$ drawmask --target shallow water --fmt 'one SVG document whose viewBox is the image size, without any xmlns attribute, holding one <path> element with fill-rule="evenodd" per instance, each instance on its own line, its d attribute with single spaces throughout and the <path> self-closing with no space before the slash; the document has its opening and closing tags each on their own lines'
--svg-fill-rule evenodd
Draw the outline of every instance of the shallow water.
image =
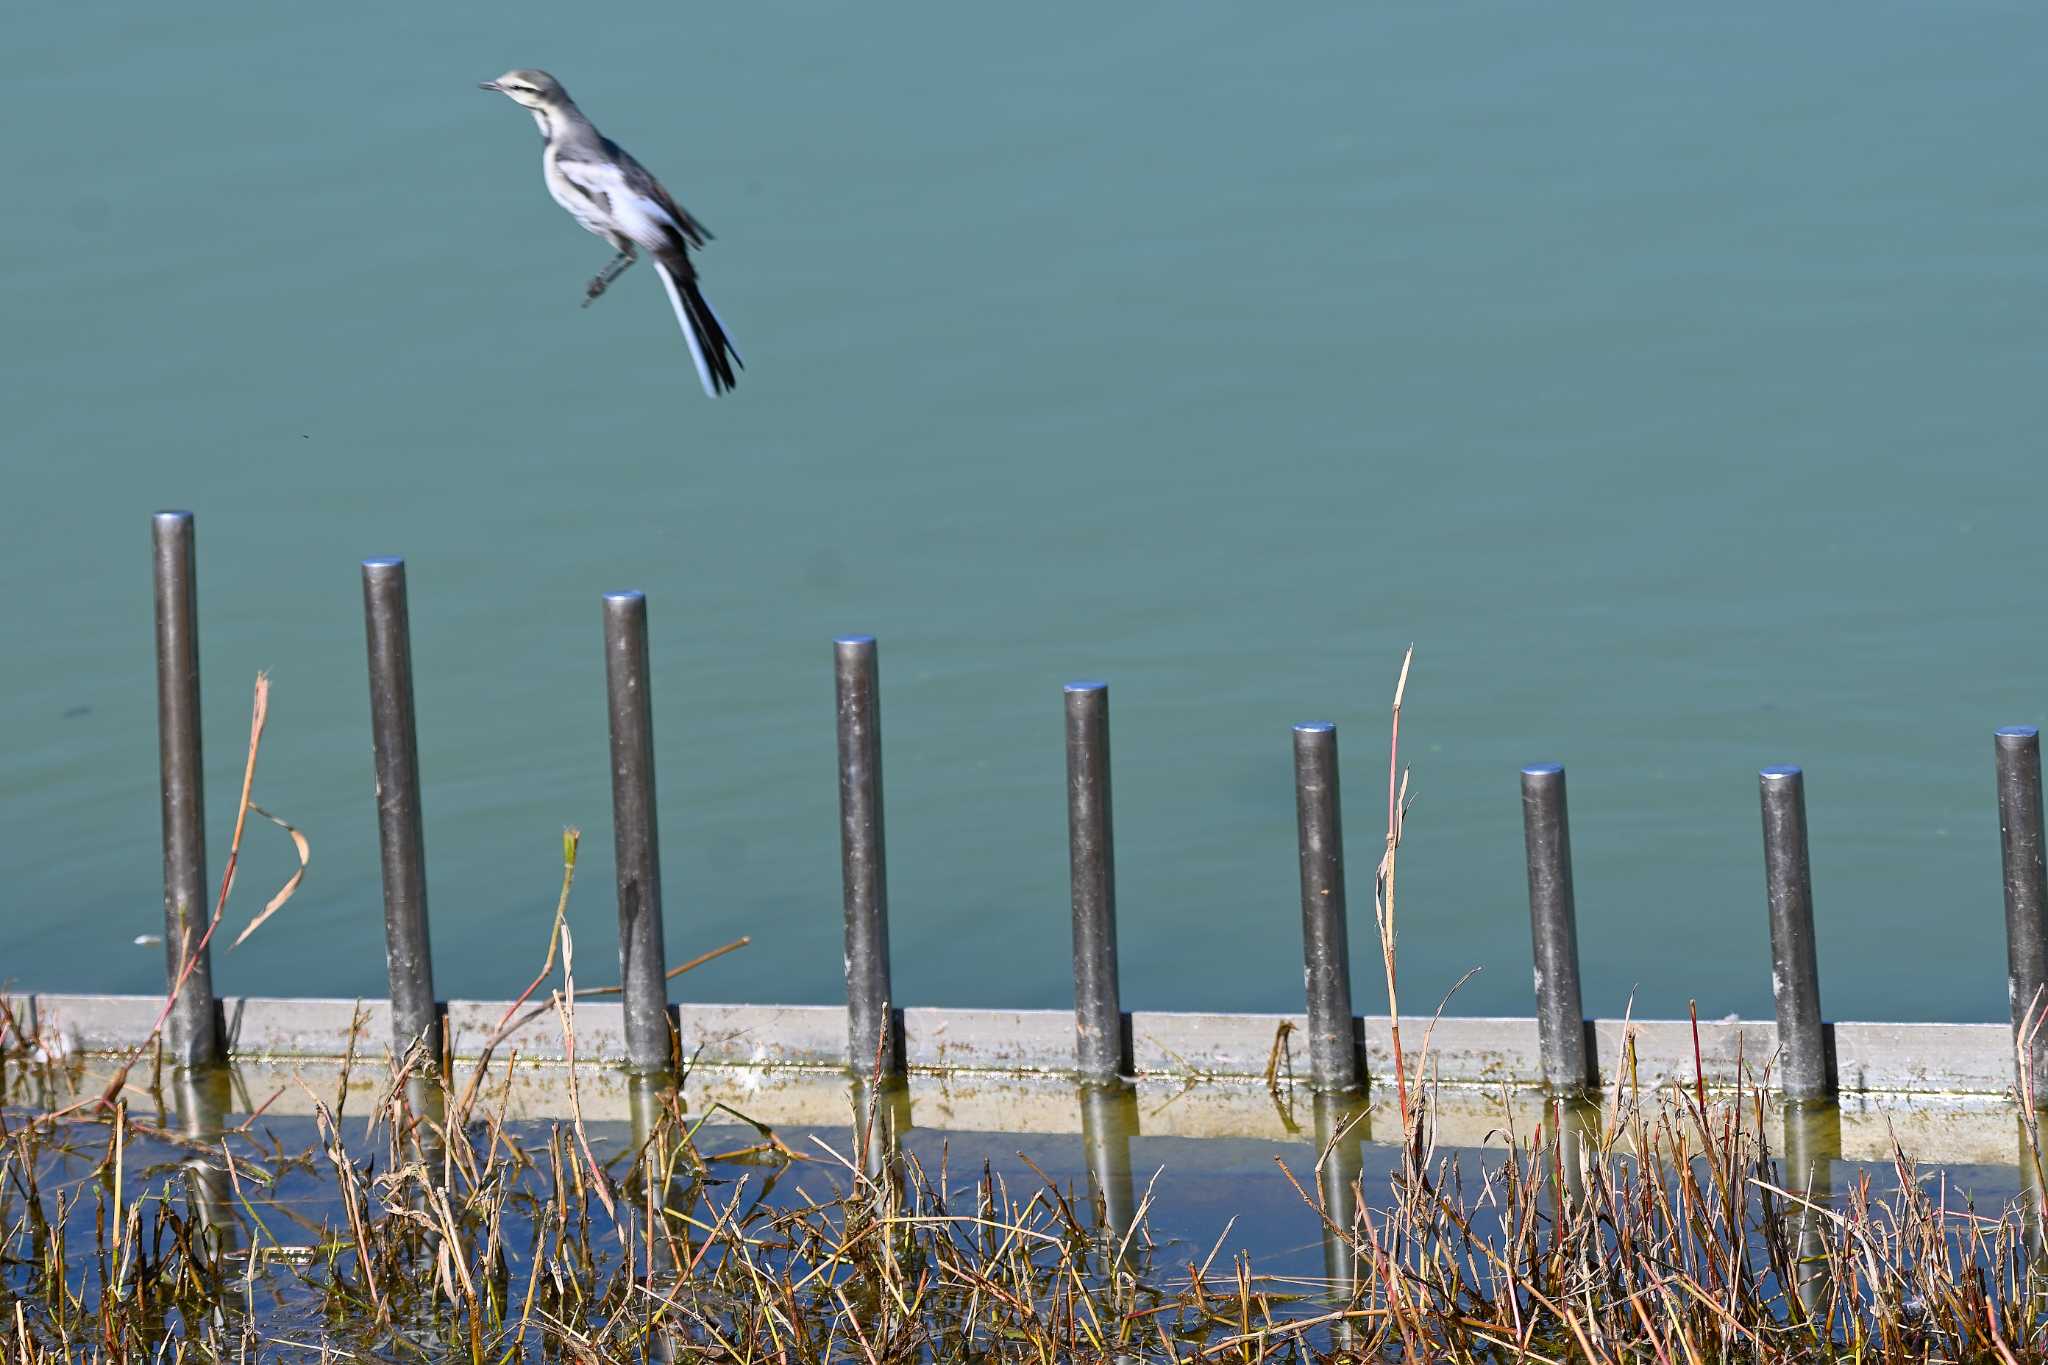
<svg viewBox="0 0 2048 1365">
<path fill-rule="evenodd" d="M 1107 1135 L 1100 1141 L 1037 1135 L 910 1132 L 894 1149 L 903 1166 L 970 1209 L 976 1181 L 990 1179 L 1022 1209 L 1038 1190 L 1065 1202 L 1092 1234 L 1124 1249 L 1134 1268 L 1183 1281 L 1188 1266 L 1214 1260 L 1227 1280 L 1233 1260 L 1246 1251 L 1302 1315 L 1316 1311 L 1345 1265 L 1316 1212 L 1273 1166 L 1279 1158 L 1305 1190 L 1317 1189 L 1317 1151 L 1306 1144 Z M 350 1247 L 349 1213 L 313 1120 L 302 1116 L 260 1117 L 249 1135 L 231 1134 L 232 1174 L 219 1152 L 149 1133 L 150 1116 L 140 1113 L 124 1148 L 123 1202 L 160 1200 L 210 1228 L 246 1281 L 221 1306 L 233 1322 L 245 1313 L 266 1343 L 355 1343 L 359 1337 L 324 1308 L 333 1252 Z M 699 1213 L 698 1200 L 769 1215 L 843 1197 L 853 1181 L 846 1161 L 860 1159 L 860 1133 L 847 1127 L 777 1129 L 775 1136 L 805 1159 L 794 1165 L 761 1157 L 762 1133 L 715 1113 L 694 1139 L 709 1163 L 700 1180 L 675 1187 L 674 1208 Z M 44 1217 L 64 1224 L 73 1291 L 91 1310 L 105 1282 L 95 1221 L 116 1191 L 101 1163 L 111 1130 L 86 1124 L 43 1146 L 37 1165 Z M 512 1285 L 524 1285 L 531 1265 L 535 1218 L 552 1218 L 545 1200 L 549 1124 L 515 1120 L 501 1134 L 540 1163 L 509 1181 L 501 1234 Z M 586 1132 L 595 1159 L 623 1179 L 637 1141 L 627 1124 L 593 1121 Z M 384 1143 L 359 1115 L 341 1121 L 351 1157 L 373 1174 L 383 1168 Z M 612 1274 L 624 1252 L 593 1195 L 569 1200 L 598 1226 L 599 1283 Z M 1360 1170 L 1355 1142 L 1331 1169 L 1332 1192 L 1362 1175 L 1378 1190 L 1391 1170 L 1392 1148 Z M 417 1316 L 400 1311 L 392 1331 L 419 1341 L 442 1325 L 441 1310 L 427 1305 Z M 7 1235 L 21 1252 L 30 1246 L 18 1200 L 7 1200 Z M 14 1270 L 16 1292 L 28 1291 L 33 1257 L 24 1257 Z M 175 1115 L 166 1134 L 188 1131 Z M 343 1275 L 363 1287 L 352 1262 Z"/>
<path fill-rule="evenodd" d="M 375 1257 L 390 1322 L 372 1323 L 353 1220 L 404 1220 L 415 1206 L 400 1165 L 427 1149 L 390 1150 L 388 1115 L 349 1084 L 317 1078 L 302 1093 L 337 1106 L 336 1130 L 366 1189 L 357 1215 L 342 1194 L 320 1124 L 304 1114 L 257 1112 L 229 1077 L 170 1083 L 154 1110 L 143 1088 L 130 1092 L 118 1161 L 109 1124 L 64 1123 L 27 1137 L 32 1110 L 8 1110 L 0 1234 L 9 1253 L 0 1276 L 25 1307 L 38 1340 L 56 1333 L 46 1255 L 65 1264 L 71 1332 L 91 1324 L 109 1283 L 163 1315 L 164 1338 L 247 1339 L 266 1348 L 356 1347 L 380 1358 L 410 1342 L 434 1355 L 467 1337 L 452 1278 L 433 1291 L 438 1230 L 418 1249 Z M 1176 1290 L 1213 1266 L 1229 1301 L 1240 1256 L 1278 1318 L 1317 1316 L 1346 1298 L 1357 1256 L 1340 1235 L 1361 1197 L 1377 1216 L 1389 1216 L 1400 1158 L 1396 1147 L 1371 1143 L 1341 1103 L 1316 1103 L 1312 1128 L 1290 1142 L 1146 1135 L 1130 1096 L 1092 1092 L 1078 1134 L 949 1132 L 905 1126 L 885 1097 L 865 1125 L 767 1125 L 734 1109 L 704 1108 L 689 1133 L 704 1165 L 665 1186 L 696 1296 L 716 1299 L 718 1279 L 697 1233 L 736 1217 L 761 1259 L 807 1281 L 819 1255 L 778 1248 L 778 1219 L 845 1198 L 859 1169 L 887 1169 L 922 1193 L 914 1208 L 943 1222 L 988 1218 L 1053 1234 L 1069 1227 L 1148 1286 Z M 465 1127 L 470 1143 L 445 1177 L 455 1209 L 461 1227 L 467 1276 L 495 1285 L 493 1323 L 533 1322 L 532 1333 L 489 1328 L 491 1351 L 532 1352 L 557 1320 L 585 1334 L 622 1311 L 612 1293 L 637 1281 L 667 1295 L 674 1267 L 634 1271 L 635 1217 L 649 1198 L 641 1124 L 485 1119 L 489 1104 Z M 1899 1173 L 1888 1161 L 1845 1161 L 1829 1150 L 1824 1115 L 1809 1133 L 1789 1123 L 1775 1169 L 1755 1173 L 1822 1205 L 1890 1195 Z M 1435 1152 L 1430 1184 L 1467 1213 L 1472 1237 L 1502 1241 L 1501 1151 L 1447 1147 Z M 1959 1164 L 1918 1169 L 1915 1179 L 1938 1208 L 1995 1216 L 2018 1189 L 2011 1168 Z M 1600 1164 L 1570 1124 L 1564 1149 L 1523 1150 L 1527 1180 L 1564 1183 L 1536 1201 L 1528 1216 L 1546 1218 L 1551 1199 L 1581 1199 Z M 195 1301 L 177 1278 L 190 1266 L 228 1268 L 225 1293 Z M 584 1284 L 573 1307 L 545 1298 L 534 1316 L 533 1282 L 565 1276 Z M 609 1175 L 617 1216 L 575 1166 L 581 1142 Z M 109 1204 L 142 1211 L 112 1243 Z M 157 1210 L 175 1218 L 167 1238 Z"/>
<path fill-rule="evenodd" d="M 315 869 L 286 914 L 215 969 L 223 990 L 373 995 L 383 990 L 356 561 L 410 557 L 438 984 L 445 995 L 509 996 L 539 961 L 565 823 L 591 832 L 573 919 L 590 963 L 613 932 L 597 595 L 627 585 L 651 592 L 671 959 L 749 934 L 755 945 L 688 978 L 692 998 L 830 1002 L 841 990 L 828 638 L 864 629 L 882 637 L 898 1003 L 1057 1006 L 1069 998 L 1059 684 L 1078 675 L 1112 680 L 1126 1007 L 1284 1009 L 1300 981 L 1287 725 L 1321 717 L 1343 725 L 1355 868 L 1376 850 L 1386 704 L 1401 647 L 1420 645 L 1405 730 L 1417 797 L 1401 879 L 1405 1001 L 1425 1008 L 1476 965 L 1453 1010 L 1529 1012 L 1516 767 L 1569 763 L 1589 1012 L 1769 1013 L 1754 770 L 1775 761 L 1808 765 L 1825 1006 L 1832 1017 L 1994 1020 L 2006 1013 L 1989 729 L 2043 718 L 2036 482 L 2048 336 L 2037 69 L 2048 13 L 2019 3 L 1820 11 L 1308 5 L 1278 16 L 1214 3 L 971 14 L 938 6 L 693 9 L 626 1 L 588 25 L 534 2 L 466 13 L 223 4 L 174 14 L 46 5 L 12 16 L 0 95 L 20 136 L 0 155 L 34 206 L 0 218 L 10 529 L 1 539 L 0 889 L 11 979 L 28 988 L 147 990 L 160 984 L 158 880 L 145 517 L 165 504 L 198 511 L 216 872 L 255 671 L 272 670 L 276 707 L 256 796 L 311 835 Z M 705 402 L 645 268 L 586 313 L 575 306 L 604 253 L 545 199 L 528 120 L 474 82 L 526 62 L 547 65 L 717 233 L 704 278 L 752 366 L 731 401 Z M 244 866 L 245 911 L 288 870 L 283 840 L 263 826 Z M 1378 969 L 1356 914 L 1361 1005 Z"/>
</svg>

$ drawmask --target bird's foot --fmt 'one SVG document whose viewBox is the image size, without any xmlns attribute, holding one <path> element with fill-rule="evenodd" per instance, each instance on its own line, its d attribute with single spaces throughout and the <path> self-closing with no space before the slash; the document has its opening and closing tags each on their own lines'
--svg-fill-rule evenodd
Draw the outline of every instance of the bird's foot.
<svg viewBox="0 0 2048 1365">
<path fill-rule="evenodd" d="M 609 281 L 600 275 L 592 279 L 587 286 L 585 298 L 580 306 L 586 308 L 605 293 L 609 285 Z"/>
</svg>

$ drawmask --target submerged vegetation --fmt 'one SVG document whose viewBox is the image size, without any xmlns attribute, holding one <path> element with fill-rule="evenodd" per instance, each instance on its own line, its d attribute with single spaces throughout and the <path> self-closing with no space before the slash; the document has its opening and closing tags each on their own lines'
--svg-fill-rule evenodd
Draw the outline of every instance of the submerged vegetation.
<svg viewBox="0 0 2048 1365">
<path fill-rule="evenodd" d="M 630 1139 L 594 1140 L 581 1120 L 510 1122 L 484 1086 L 454 1097 L 403 1067 L 367 1113 L 342 1113 L 349 1090 L 297 1092 L 311 1122 L 256 1115 L 224 1131 L 206 1078 L 135 1082 L 107 1115 L 6 1110 L 0 1173 L 0 1318 L 12 1360 L 692 1360 L 730 1362 L 1447 1360 L 1452 1361 L 2036 1361 L 2048 1354 L 2036 1200 L 1982 1211 L 1898 1153 L 1889 1179 L 1867 1167 L 1834 1191 L 1827 1161 L 1787 1163 L 1772 1151 L 1776 1111 L 1761 1091 L 1616 1093 L 1601 1110 L 1551 1109 L 1552 1120 L 1479 1155 L 1434 1149 L 1429 1086 L 1416 1084 L 1406 1145 L 1384 1179 L 1361 1178 L 1342 1123 L 1326 1134 L 1313 1182 L 1280 1171 L 1243 1181 L 1244 1199 L 1298 1201 L 1302 1229 L 1322 1231 L 1327 1276 L 1265 1274 L 1248 1254 L 1155 1238 L 1151 1194 L 1129 1209 L 1098 1185 L 1009 1180 L 977 1153 L 970 1170 L 927 1167 L 901 1148 L 876 1091 L 841 1143 L 789 1139 L 728 1110 L 688 1116 L 672 1089 L 646 1091 Z M 9 1064 L 47 1089 L 65 1078 L 15 1038 Z"/>
</svg>

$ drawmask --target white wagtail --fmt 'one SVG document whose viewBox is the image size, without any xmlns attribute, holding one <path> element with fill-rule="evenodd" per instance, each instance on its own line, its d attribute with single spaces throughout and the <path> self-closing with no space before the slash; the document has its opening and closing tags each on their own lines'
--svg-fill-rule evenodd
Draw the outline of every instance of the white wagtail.
<svg viewBox="0 0 2048 1365">
<path fill-rule="evenodd" d="M 651 254 L 683 331 L 705 391 L 713 396 L 734 387 L 741 357 L 699 288 L 688 248 L 702 248 L 711 236 L 632 156 L 599 132 L 552 76 L 540 70 L 517 69 L 480 86 L 503 94 L 532 113 L 544 139 L 543 176 L 550 195 L 587 230 L 608 240 L 619 253 L 588 286 L 584 306 L 595 300 L 636 258 L 636 248 Z"/>
</svg>

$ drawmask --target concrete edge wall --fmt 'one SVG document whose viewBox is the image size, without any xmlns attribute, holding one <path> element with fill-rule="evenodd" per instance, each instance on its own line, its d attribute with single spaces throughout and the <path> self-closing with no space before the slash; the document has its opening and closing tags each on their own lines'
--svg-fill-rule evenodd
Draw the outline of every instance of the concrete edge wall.
<svg viewBox="0 0 2048 1365">
<path fill-rule="evenodd" d="M 1843 1093 L 2001 1095 L 2014 1086 L 2011 1030 L 2001 1024 L 1896 1024 L 1844 1022 L 1830 1026 Z M 1130 1015 L 1133 1061 L 1140 1075 L 1183 1079 L 1264 1077 L 1275 1058 L 1282 1081 L 1307 1079 L 1302 1016 L 1141 1012 Z M 903 1010 L 904 1055 L 910 1068 L 930 1072 L 1059 1073 L 1072 1069 L 1075 1021 L 1066 1010 Z M 846 1016 L 842 1007 L 685 1004 L 674 1008 L 685 1056 L 698 1063 L 727 1066 L 841 1068 L 845 1065 Z M 391 1017 L 387 1001 L 226 997 L 221 1002 L 226 1035 L 236 1056 L 255 1058 L 336 1058 L 353 1049 L 364 1060 L 382 1060 L 391 1048 Z M 1401 1021 L 1410 1073 L 1451 1085 L 1520 1088 L 1542 1083 L 1534 1019 L 1460 1017 Z M 26 994 L 10 999 L 17 1018 L 53 1052 L 117 1053 L 147 1042 L 163 1001 L 145 996 Z M 1710 1085 L 1731 1085 L 1741 1064 L 1755 1080 L 1771 1062 L 1777 1042 L 1774 1023 L 1720 1020 L 1698 1026 L 1699 1063 Z M 1692 1083 L 1695 1073 L 1693 1028 L 1687 1021 L 1636 1020 L 1625 1026 L 1633 1039 L 1633 1083 L 1645 1088 Z M 622 1007 L 609 1001 L 580 1003 L 574 1012 L 577 1057 L 595 1063 L 620 1063 L 625 1057 Z M 565 1060 L 564 1031 L 546 1002 L 523 1006 L 496 1052 L 538 1061 Z M 453 1001 L 445 1006 L 451 1047 L 458 1058 L 475 1058 L 507 1012 L 508 1002 Z M 1612 1088 L 1626 1057 L 1623 1020 L 1592 1023 L 1600 1083 Z M 1391 1076 L 1391 1036 L 1387 1018 L 1362 1020 L 1368 1067 L 1377 1082 Z"/>
</svg>

